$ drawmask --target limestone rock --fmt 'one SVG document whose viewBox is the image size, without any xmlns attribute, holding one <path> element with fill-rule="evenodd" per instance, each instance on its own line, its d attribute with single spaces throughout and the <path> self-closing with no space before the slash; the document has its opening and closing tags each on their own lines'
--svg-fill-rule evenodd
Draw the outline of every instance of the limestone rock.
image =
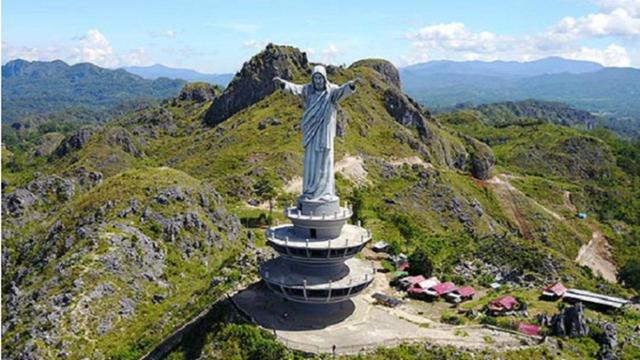
<svg viewBox="0 0 640 360">
<path fill-rule="evenodd" d="M 273 78 L 278 76 L 284 79 L 292 79 L 296 73 L 307 73 L 309 65 L 306 54 L 293 47 L 269 44 L 263 51 L 244 64 L 242 68 L 236 75 L 222 94 L 215 99 L 205 115 L 204 122 L 210 126 L 215 126 L 239 111 L 259 101 L 276 90 Z"/>
<path fill-rule="evenodd" d="M 94 130 L 90 128 L 81 128 L 74 133 L 70 136 L 64 139 L 54 152 L 56 156 L 61 157 L 69 153 L 83 148 L 89 140 L 93 134 Z"/>
<path fill-rule="evenodd" d="M 13 216 L 19 216 L 23 214 L 29 208 L 34 205 L 37 200 L 36 196 L 28 190 L 20 188 L 6 195 L 3 192 L 2 201 L 2 209 L 4 214 L 6 208 L 6 211 Z"/>
<path fill-rule="evenodd" d="M 556 336 L 561 336 L 580 337 L 589 335 L 589 330 L 584 313 L 584 308 L 582 303 L 577 303 L 574 305 L 566 308 L 552 317 L 550 326 L 552 334 Z"/>
<path fill-rule="evenodd" d="M 468 136 L 463 135 L 463 139 L 467 142 L 471 163 L 471 173 L 476 179 L 486 180 L 492 177 L 492 173 L 495 162 L 495 157 L 490 147 L 484 143 Z"/>
<path fill-rule="evenodd" d="M 399 89 L 401 86 L 400 77 L 398 69 L 390 62 L 386 60 L 382 59 L 365 59 L 357 61 L 350 66 L 350 68 L 360 67 L 361 66 L 366 67 L 370 67 L 381 75 L 386 81 L 394 86 Z"/>
<path fill-rule="evenodd" d="M 184 86 L 181 91 L 177 98 L 180 101 L 192 101 L 197 103 L 201 103 L 213 100 L 220 92 L 220 89 L 216 86 L 207 83 L 201 82 L 194 82 Z"/>
<path fill-rule="evenodd" d="M 384 104 L 387 111 L 397 122 L 407 127 L 415 127 L 423 140 L 429 138 L 427 122 L 428 113 L 423 110 L 418 104 L 404 94 L 400 89 L 391 87 L 384 92 Z"/>
<path fill-rule="evenodd" d="M 120 127 L 117 127 L 109 131 L 107 138 L 107 142 L 112 145 L 119 145 L 122 149 L 124 151 L 136 157 L 143 157 L 144 155 L 142 151 L 140 151 L 136 145 L 132 135 L 125 129 Z"/>
</svg>

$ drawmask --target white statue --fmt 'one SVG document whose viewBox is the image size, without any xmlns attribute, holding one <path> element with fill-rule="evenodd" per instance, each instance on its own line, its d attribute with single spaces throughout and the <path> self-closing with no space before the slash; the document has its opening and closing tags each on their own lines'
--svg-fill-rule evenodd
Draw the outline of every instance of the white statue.
<svg viewBox="0 0 640 360">
<path fill-rule="evenodd" d="M 353 80 L 339 86 L 328 81 L 325 68 L 321 66 L 314 66 L 311 77 L 313 82 L 302 85 L 298 85 L 276 77 L 272 80 L 284 91 L 302 98 L 305 108 L 301 121 L 301 125 L 303 137 L 303 144 L 305 151 L 304 160 L 303 191 L 301 199 L 309 200 L 334 201 L 338 199 L 335 193 L 334 164 L 334 157 L 333 144 L 336 131 L 336 108 L 338 103 L 353 93 L 359 79 Z"/>
</svg>

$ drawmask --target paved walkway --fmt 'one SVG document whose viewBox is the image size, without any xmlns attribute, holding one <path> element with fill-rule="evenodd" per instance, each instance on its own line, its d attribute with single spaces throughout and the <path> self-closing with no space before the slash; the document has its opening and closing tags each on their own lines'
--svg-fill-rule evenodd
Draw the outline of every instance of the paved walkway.
<svg viewBox="0 0 640 360">
<path fill-rule="evenodd" d="M 431 321 L 404 311 L 402 307 L 391 309 L 373 304 L 371 297 L 372 290 L 381 287 L 373 285 L 371 290 L 364 293 L 345 303 L 312 308 L 283 300 L 275 296 L 262 286 L 254 286 L 234 296 L 233 299 L 237 306 L 249 314 L 264 328 L 275 332 L 279 340 L 294 349 L 315 353 L 326 352 L 331 353 L 334 345 L 337 354 L 349 354 L 384 346 L 393 346 L 406 342 L 427 342 L 439 345 L 450 345 L 470 349 L 497 349 L 518 348 L 528 344 L 534 344 L 536 340 L 508 332 L 491 329 L 480 326 L 454 326 Z M 385 281 L 383 276 L 374 282 Z"/>
</svg>

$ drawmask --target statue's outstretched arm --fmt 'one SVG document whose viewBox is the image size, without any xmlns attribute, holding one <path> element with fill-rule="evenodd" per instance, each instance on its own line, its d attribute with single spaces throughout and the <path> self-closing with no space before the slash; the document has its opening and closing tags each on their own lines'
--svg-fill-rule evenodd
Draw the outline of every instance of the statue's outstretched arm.
<svg viewBox="0 0 640 360">
<path fill-rule="evenodd" d="M 337 103 L 351 95 L 356 89 L 357 84 L 362 82 L 361 78 L 357 78 L 357 79 L 349 81 L 343 84 L 336 89 L 332 91 L 331 96 L 332 101 Z"/>
<path fill-rule="evenodd" d="M 304 85 L 299 85 L 285 80 L 279 77 L 274 77 L 273 80 L 276 85 L 276 87 L 286 92 L 299 97 L 303 97 L 304 95 L 303 91 L 304 87 Z"/>
</svg>

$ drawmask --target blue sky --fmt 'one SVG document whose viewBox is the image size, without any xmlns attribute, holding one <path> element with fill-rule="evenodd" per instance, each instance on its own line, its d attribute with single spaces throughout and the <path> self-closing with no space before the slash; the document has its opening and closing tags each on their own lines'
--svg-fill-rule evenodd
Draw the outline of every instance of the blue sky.
<svg viewBox="0 0 640 360">
<path fill-rule="evenodd" d="M 238 0 L 230 1 L 86 1 L 69 0 L 47 1 L 4 0 L 2 4 L 2 63 L 17 57 L 33 60 L 61 59 L 71 63 L 87 61 L 107 67 L 161 63 L 169 66 L 190 68 L 211 73 L 233 72 L 269 42 L 293 45 L 307 52 L 312 61 L 346 65 L 361 58 L 378 57 L 389 59 L 398 66 L 438 59 L 467 60 L 531 60 L 549 56 L 556 56 L 597 61 L 606 65 L 640 67 L 640 0 L 436 1 L 257 1 Z"/>
</svg>

